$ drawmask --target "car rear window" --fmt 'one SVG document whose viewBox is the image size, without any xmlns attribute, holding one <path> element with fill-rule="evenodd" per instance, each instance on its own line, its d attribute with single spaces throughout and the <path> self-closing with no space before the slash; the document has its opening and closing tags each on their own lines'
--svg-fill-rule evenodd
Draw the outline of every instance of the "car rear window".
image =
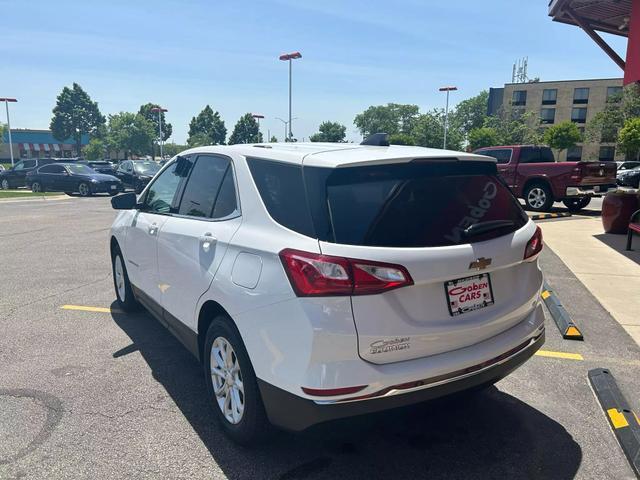
<svg viewBox="0 0 640 480">
<path fill-rule="evenodd" d="M 311 235 L 308 222 L 310 218 L 315 237 L 328 242 L 355 245 L 389 247 L 430 247 L 463 244 L 486 240 L 510 233 L 524 226 L 528 220 L 519 203 L 498 177 L 495 164 L 490 162 L 426 161 L 402 164 L 344 168 L 298 167 L 267 162 L 262 166 L 270 170 L 273 176 L 268 189 L 259 187 L 265 182 L 256 178 L 258 172 L 253 165 L 252 172 L 261 195 L 270 214 L 277 222 L 306 235 Z M 471 236 L 463 231 L 472 224 L 497 220 L 507 221 L 508 225 Z M 282 210 L 293 205 L 299 222 L 282 222 Z M 286 171 L 290 172 L 287 180 L 281 175 Z"/>
</svg>

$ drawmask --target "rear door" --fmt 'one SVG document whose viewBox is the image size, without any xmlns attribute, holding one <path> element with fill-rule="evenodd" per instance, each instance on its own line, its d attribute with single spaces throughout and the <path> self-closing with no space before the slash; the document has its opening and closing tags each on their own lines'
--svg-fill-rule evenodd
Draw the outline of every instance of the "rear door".
<svg viewBox="0 0 640 480">
<path fill-rule="evenodd" d="M 541 275 L 535 262 L 523 262 L 525 247 L 535 230 L 511 193 L 497 178 L 495 165 L 484 162 L 435 162 L 431 165 L 384 166 L 337 169 L 325 177 L 325 188 L 309 188 L 310 192 L 326 192 L 326 198 L 311 198 L 314 205 L 319 201 L 327 206 L 332 231 L 331 238 L 322 240 L 320 246 L 323 254 L 396 264 L 407 268 L 414 284 L 380 294 L 352 296 L 352 306 L 361 358 L 376 363 L 388 363 L 432 355 L 465 347 L 494 336 L 517 324 L 533 309 L 540 287 Z M 506 226 L 468 237 L 464 232 L 469 225 L 489 221 L 504 221 Z M 315 178 L 307 172 L 307 178 Z"/>
<path fill-rule="evenodd" d="M 198 299 L 209 287 L 227 249 L 229 242 L 240 225 L 241 219 L 232 162 L 228 157 L 207 154 L 198 156 L 192 160 L 189 176 L 183 191 L 177 212 L 161 226 L 158 237 L 158 256 L 159 272 L 158 285 L 162 292 L 162 306 L 168 314 L 195 329 L 194 314 Z"/>
<path fill-rule="evenodd" d="M 479 151 L 478 153 L 492 157 L 496 159 L 498 172 L 505 182 L 510 188 L 515 188 L 516 161 L 514 158 L 514 150 L 511 148 L 498 148 L 496 149 L 491 149 Z"/>
</svg>

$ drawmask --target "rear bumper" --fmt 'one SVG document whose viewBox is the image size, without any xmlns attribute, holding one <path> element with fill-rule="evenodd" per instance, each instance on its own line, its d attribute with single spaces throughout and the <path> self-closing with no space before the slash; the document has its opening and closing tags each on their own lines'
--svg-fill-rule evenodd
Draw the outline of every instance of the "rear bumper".
<svg viewBox="0 0 640 480">
<path fill-rule="evenodd" d="M 617 190 L 617 185 L 611 184 L 605 185 L 581 186 L 574 186 L 566 188 L 565 197 L 576 197 L 593 196 L 595 197 L 602 196 L 609 192 Z"/>
<path fill-rule="evenodd" d="M 520 345 L 508 356 L 504 353 L 494 358 L 494 362 L 487 366 L 477 365 L 469 367 L 470 372 L 454 372 L 459 374 L 449 378 L 436 380 L 403 392 L 388 390 L 385 394 L 371 398 L 348 401 L 321 402 L 303 398 L 258 379 L 258 384 L 268 417 L 272 424 L 287 430 L 300 431 L 313 425 L 331 420 L 376 412 L 410 405 L 441 397 L 472 388 L 483 384 L 496 382 L 509 374 L 525 362 L 543 345 L 545 338 L 544 329 L 536 336 L 531 338 L 524 344 Z"/>
<path fill-rule="evenodd" d="M 93 183 L 91 188 L 93 193 L 103 193 L 122 192 L 123 188 L 121 184 L 99 183 Z M 113 185 L 115 185 L 115 189 L 110 188 Z"/>
</svg>

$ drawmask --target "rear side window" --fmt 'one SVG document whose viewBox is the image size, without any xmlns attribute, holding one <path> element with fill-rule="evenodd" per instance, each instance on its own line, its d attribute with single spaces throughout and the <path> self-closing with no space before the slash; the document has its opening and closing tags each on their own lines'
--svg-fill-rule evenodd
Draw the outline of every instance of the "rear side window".
<svg viewBox="0 0 640 480">
<path fill-rule="evenodd" d="M 478 151 L 479 154 L 489 156 L 495 158 L 498 164 L 506 164 L 510 162 L 512 154 L 512 149 L 494 149 L 490 150 Z"/>
<path fill-rule="evenodd" d="M 47 165 L 42 167 L 37 171 L 40 173 L 63 173 L 65 170 L 63 166 L 59 165 Z"/>
<path fill-rule="evenodd" d="M 521 147 L 520 154 L 519 163 L 546 163 L 555 162 L 554 156 L 552 150 L 548 147 Z"/>
<path fill-rule="evenodd" d="M 230 165 L 230 161 L 226 158 L 208 155 L 200 155 L 197 158 L 185 187 L 178 213 L 184 215 L 207 218 L 212 216 L 215 202 L 219 191 L 226 173 Z"/>
<path fill-rule="evenodd" d="M 261 197 L 271 217 L 278 223 L 288 228 L 304 235 L 311 236 L 315 235 L 305 194 L 302 172 L 302 166 L 292 165 L 254 158 L 248 160 L 249 167 Z"/>
<path fill-rule="evenodd" d="M 526 224 L 527 218 L 519 204 L 505 185 L 498 179 L 495 165 L 487 162 L 457 162 L 432 162 L 336 169 L 305 167 L 305 174 L 313 216 L 320 239 L 343 244 L 388 247 L 429 247 L 455 245 L 487 240 L 513 232 Z M 502 220 L 502 227 L 471 235 L 464 232 L 471 224 Z"/>
</svg>

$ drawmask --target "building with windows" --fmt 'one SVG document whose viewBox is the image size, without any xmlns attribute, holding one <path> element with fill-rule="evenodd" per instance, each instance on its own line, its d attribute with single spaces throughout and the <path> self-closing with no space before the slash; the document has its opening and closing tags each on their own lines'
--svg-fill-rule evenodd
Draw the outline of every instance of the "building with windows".
<svg viewBox="0 0 640 480">
<path fill-rule="evenodd" d="M 493 115 L 504 109 L 517 109 L 533 112 L 539 116 L 541 129 L 569 120 L 577 124 L 583 134 L 585 126 L 598 112 L 602 111 L 608 101 L 614 101 L 622 91 L 623 78 L 606 79 L 558 81 L 505 84 L 503 88 L 491 88 L 488 105 L 488 114 Z M 616 152 L 615 143 L 581 143 L 574 148 L 562 152 L 557 161 L 594 160 L 606 161 L 624 159 L 624 153 Z"/>
<path fill-rule="evenodd" d="M 75 140 L 70 138 L 63 141 L 56 140 L 50 130 L 18 129 L 11 129 L 11 136 L 14 160 L 38 158 L 67 158 L 76 156 L 75 149 Z M 9 149 L 9 136 L 6 130 L 3 136 L 3 141 L 0 145 L 0 163 L 10 162 L 11 155 Z M 84 148 L 89 142 L 89 135 L 83 135 L 81 139 L 81 144 Z"/>
</svg>

